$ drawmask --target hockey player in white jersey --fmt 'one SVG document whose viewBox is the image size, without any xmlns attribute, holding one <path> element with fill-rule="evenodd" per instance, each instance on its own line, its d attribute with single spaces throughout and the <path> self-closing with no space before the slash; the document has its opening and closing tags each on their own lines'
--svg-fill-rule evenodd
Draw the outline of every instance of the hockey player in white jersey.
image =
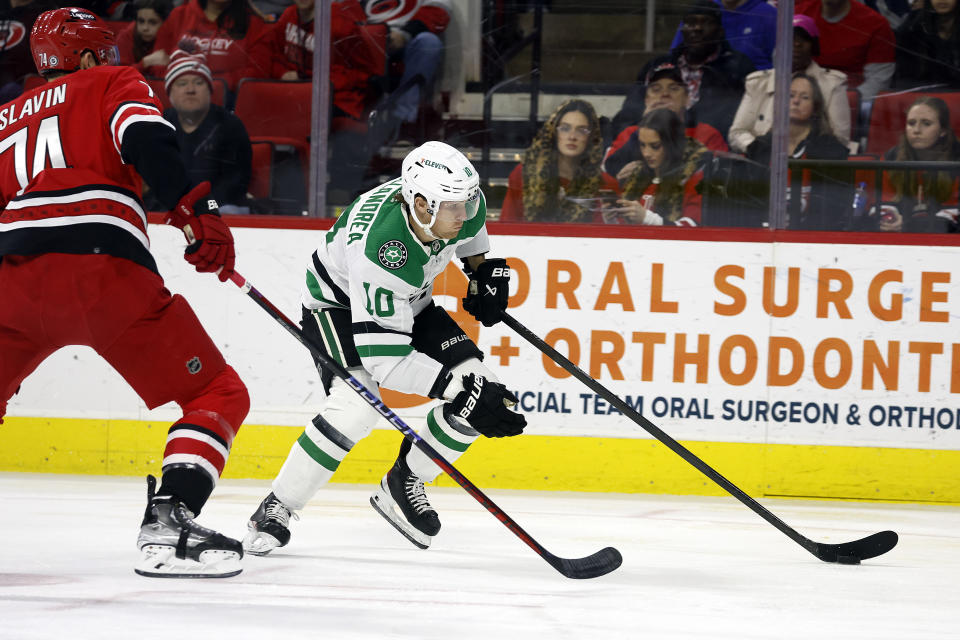
<svg viewBox="0 0 960 640">
<path fill-rule="evenodd" d="M 485 226 L 486 208 L 476 171 L 466 157 L 446 143 L 430 141 L 410 152 L 402 164 L 402 176 L 367 192 L 353 202 L 323 239 L 307 267 L 302 328 L 369 390 L 385 387 L 445 401 L 428 412 L 427 427 L 420 435 L 449 461 L 455 461 L 479 435 L 499 437 L 521 434 L 526 418 L 510 409 L 518 401 L 482 362 L 482 353 L 449 315 L 432 301 L 433 282 L 454 258 L 460 258 L 471 281 L 463 307 L 487 327 L 496 323 L 507 304 L 510 271 L 504 259 L 484 259 L 490 245 Z M 292 448 L 271 489 L 249 521 L 244 550 L 261 556 L 290 541 L 289 521 L 331 477 L 354 444 L 370 433 L 380 415 L 342 380 L 318 366 L 327 396 L 325 409 L 311 421 Z M 372 506 L 416 546 L 427 549 L 441 522 L 425 495 L 424 482 L 433 482 L 441 469 L 405 438 L 398 457 L 370 499 Z"/>
</svg>

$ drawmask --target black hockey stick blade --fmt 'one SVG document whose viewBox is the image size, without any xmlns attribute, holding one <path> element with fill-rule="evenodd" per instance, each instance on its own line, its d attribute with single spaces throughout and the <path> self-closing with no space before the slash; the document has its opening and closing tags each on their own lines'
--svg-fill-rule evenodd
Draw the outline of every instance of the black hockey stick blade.
<svg viewBox="0 0 960 640">
<path fill-rule="evenodd" d="M 845 564 L 859 564 L 860 561 L 876 557 L 886 553 L 896 546 L 899 536 L 893 531 L 888 530 L 873 534 L 861 539 L 839 544 L 815 543 L 816 547 L 813 553 L 820 559 L 826 562 Z"/>
<path fill-rule="evenodd" d="M 891 531 L 880 532 L 859 540 L 836 545 L 815 542 L 799 533 L 685 447 L 671 437 L 625 402 L 618 396 L 587 374 L 508 313 L 503 311 L 501 320 L 522 337 L 631 420 L 754 512 L 805 549 L 823 561 L 857 565 L 861 560 L 879 556 L 893 548 L 897 543 L 897 534 Z"/>
<path fill-rule="evenodd" d="M 544 556 L 547 562 L 565 577 L 573 579 L 588 579 L 602 576 L 615 570 L 622 564 L 622 557 L 619 551 L 612 547 L 607 547 L 597 552 L 582 558 L 573 559 L 561 558 L 547 552 Z"/>
<path fill-rule="evenodd" d="M 322 365 L 353 388 L 365 401 L 426 455 L 522 541 L 565 577 L 576 579 L 594 578 L 604 575 L 618 568 L 622 562 L 621 554 L 615 549 L 608 547 L 584 558 L 572 559 L 558 557 L 548 551 L 466 477 L 404 422 L 372 392 L 365 387 L 307 336 L 277 307 L 238 273 L 234 272 L 230 277 L 231 281 L 314 355 Z"/>
</svg>

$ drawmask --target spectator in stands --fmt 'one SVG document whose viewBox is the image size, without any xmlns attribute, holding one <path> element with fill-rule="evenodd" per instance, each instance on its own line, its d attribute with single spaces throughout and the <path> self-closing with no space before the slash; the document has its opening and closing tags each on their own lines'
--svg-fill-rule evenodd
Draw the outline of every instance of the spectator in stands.
<svg viewBox="0 0 960 640">
<path fill-rule="evenodd" d="M 607 192 L 610 205 L 619 191 L 616 181 L 601 170 L 602 140 L 598 118 L 594 108 L 589 102 L 577 98 L 566 101 L 555 110 L 538 132 L 529 148 L 525 151 L 523 161 L 514 168 L 509 177 L 508 189 L 500 216 L 501 221 L 575 222 L 602 222 L 603 191 Z"/>
<path fill-rule="evenodd" d="M 165 79 L 165 85 L 172 107 L 165 111 L 164 117 L 173 125 L 190 184 L 194 187 L 204 181 L 211 182 L 210 197 L 216 200 L 222 213 L 249 213 L 246 195 L 251 176 L 251 144 L 245 128 L 240 119 L 220 106 L 211 103 L 212 75 L 202 55 L 176 51 L 170 61 Z"/>
<path fill-rule="evenodd" d="M 950 89 L 960 88 L 960 7 L 957 0 L 921 0 L 919 8 L 911 12 L 896 33 L 897 49 L 894 83 L 895 88 L 913 88 L 922 86 L 929 88 L 934 85 L 946 84 Z"/>
<path fill-rule="evenodd" d="M 688 121 L 689 115 L 687 104 L 689 93 L 685 84 L 680 69 L 672 63 L 664 63 L 651 70 L 647 80 L 645 94 L 645 113 L 658 108 L 670 108 L 684 121 Z M 623 130 L 612 143 L 605 154 L 603 167 L 606 172 L 621 180 L 634 170 L 640 161 L 639 141 L 637 137 L 638 126 L 634 125 Z M 686 136 L 699 141 L 709 150 L 725 152 L 729 150 L 723 135 L 708 123 L 687 123 Z"/>
<path fill-rule="evenodd" d="M 707 149 L 699 142 L 686 136 L 683 123 L 673 109 L 659 108 L 645 114 L 639 124 L 638 137 L 642 160 L 636 169 L 621 182 L 623 197 L 616 208 L 605 210 L 606 221 L 625 224 L 699 226 L 702 215 L 702 198 L 700 186 L 703 176 L 703 166 L 709 156 Z"/>
<path fill-rule="evenodd" d="M 0 0 L 0 104 L 4 104 L 22 94 L 25 76 L 36 74 L 36 68 L 32 55 L 29 40 L 34 21 L 43 12 L 59 6 L 51 0 Z"/>
<path fill-rule="evenodd" d="M 795 73 L 790 88 L 788 157 L 797 159 L 847 160 L 848 149 L 832 132 L 824 98 L 819 85 L 813 78 L 801 73 Z M 850 222 L 847 215 L 853 196 L 853 179 L 850 170 L 816 169 L 803 172 L 798 217 L 790 217 L 787 227 L 793 229 L 824 230 L 844 230 Z M 769 167 L 772 148 L 772 131 L 754 139 L 747 149 L 747 157 L 763 167 Z M 795 197 L 791 179 L 788 183 L 788 201 Z M 759 180 L 760 184 L 765 182 L 769 191 L 769 181 Z"/>
<path fill-rule="evenodd" d="M 613 132 L 616 137 L 626 127 L 637 124 L 644 112 L 646 79 L 651 70 L 666 62 L 674 64 L 680 69 L 689 94 L 688 105 L 692 122 L 709 124 L 724 134 L 728 131 L 744 91 L 744 82 L 747 75 L 755 69 L 748 57 L 732 49 L 726 40 L 721 26 L 720 7 L 710 0 L 693 0 L 685 12 L 681 28 L 683 43 L 668 55 L 656 58 L 643 67 L 635 84 L 628 94 L 620 111 L 613 119 Z"/>
<path fill-rule="evenodd" d="M 776 8 L 765 0 L 718 0 L 721 11 L 721 24 L 727 40 L 733 49 L 749 57 L 757 70 L 770 69 L 773 64 L 772 58 L 776 37 Z M 671 45 L 671 50 L 683 43 L 681 29 L 678 29 Z"/>
<path fill-rule="evenodd" d="M 157 34 L 161 26 L 172 10 L 172 0 L 136 0 L 134 4 L 136 11 L 136 18 L 117 35 L 117 45 L 119 52 L 121 64 L 135 66 L 142 72 L 147 73 L 150 68 L 165 65 L 165 54 L 161 52 L 154 52 Z"/>
<path fill-rule="evenodd" d="M 884 202 L 878 222 L 879 231 L 934 232 L 956 232 L 958 228 L 957 196 L 958 192 L 958 175 L 953 172 L 938 172 L 931 174 L 921 171 L 891 171 L 885 175 L 883 190 Z M 905 129 L 898 143 L 884 155 L 884 160 L 907 161 L 960 161 L 960 142 L 951 127 L 949 109 L 943 100 L 930 96 L 921 96 L 908 109 Z"/>
<path fill-rule="evenodd" d="M 802 73 L 816 81 L 824 97 L 833 135 L 846 145 L 850 142 L 850 110 L 847 94 L 846 76 L 841 72 L 820 67 L 813 59 L 819 54 L 819 33 L 814 20 L 807 15 L 795 15 L 793 19 L 794 31 L 792 69 L 793 73 Z M 745 94 L 741 102 L 728 135 L 729 144 L 733 150 L 743 153 L 756 138 L 771 130 L 775 79 L 774 69 L 751 73 L 747 77 Z"/>
<path fill-rule="evenodd" d="M 330 172 L 330 188 L 327 199 L 334 204 L 349 204 L 362 190 L 362 182 L 372 154 L 378 144 L 369 141 L 367 127 L 369 112 L 379 95 L 379 89 L 386 72 L 386 45 L 388 28 L 385 24 L 368 24 L 363 5 L 357 0 L 343 0 L 331 4 L 330 65 L 330 80 L 332 96 L 329 148 L 333 160 L 328 165 Z M 259 67 L 266 69 L 268 77 L 290 81 L 308 81 L 312 79 L 314 42 L 314 0 L 296 0 L 254 46 L 253 54 Z"/>
<path fill-rule="evenodd" d="M 214 78 L 225 80 L 229 91 L 234 93 L 240 79 L 244 77 L 261 77 L 267 73 L 256 64 L 249 53 L 251 45 L 264 35 L 267 27 L 263 20 L 253 13 L 246 0 L 190 0 L 173 10 L 158 32 L 155 50 L 165 52 L 158 60 L 165 65 L 174 52 L 178 49 L 204 54 Z M 164 75 L 154 68 L 151 75 Z"/>
<path fill-rule="evenodd" d="M 912 4 L 917 4 L 922 0 L 864 0 L 865 5 L 881 14 L 888 22 L 893 30 L 895 31 L 900 27 L 912 8 Z"/>
<path fill-rule="evenodd" d="M 391 105 L 383 116 L 382 128 L 387 130 L 385 137 L 387 142 L 401 134 L 399 127 L 416 121 L 421 108 L 432 100 L 433 84 L 443 58 L 443 45 L 442 36 L 450 21 L 450 0 L 423 0 L 417 3 L 401 3 L 397 8 L 367 16 L 370 22 L 384 21 L 389 27 L 387 42 L 389 57 L 387 90 L 393 93 L 389 101 Z"/>
<path fill-rule="evenodd" d="M 841 71 L 846 74 L 851 87 L 857 89 L 864 100 L 869 100 L 889 87 L 895 67 L 895 38 L 889 23 L 876 11 L 855 0 L 799 0 L 796 7 L 796 13 L 809 16 L 815 20 L 820 37 L 820 54 L 814 58 L 820 66 Z"/>
</svg>

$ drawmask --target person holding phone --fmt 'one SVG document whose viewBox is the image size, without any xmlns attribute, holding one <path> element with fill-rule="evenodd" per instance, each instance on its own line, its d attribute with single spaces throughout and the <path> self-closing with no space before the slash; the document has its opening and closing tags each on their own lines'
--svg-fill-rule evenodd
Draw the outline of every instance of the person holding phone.
<svg viewBox="0 0 960 640">
<path fill-rule="evenodd" d="M 523 161 L 514 168 L 509 177 L 508 188 L 500 216 L 501 221 L 571 222 L 603 222 L 602 210 L 604 203 L 613 204 L 620 193 L 620 187 L 615 179 L 601 170 L 603 147 L 598 117 L 592 105 L 585 100 L 572 99 L 561 104 L 540 129 L 529 148 L 525 151 Z"/>
<path fill-rule="evenodd" d="M 608 209 L 605 216 L 605 221 L 629 224 L 691 226 L 699 226 L 701 218 L 702 197 L 698 187 L 703 177 L 703 166 L 709 156 L 709 151 L 699 142 L 686 136 L 683 123 L 675 112 L 666 107 L 647 112 L 640 121 L 637 133 L 641 158 L 635 169 L 621 181 L 623 196 L 617 203 L 617 207 Z"/>
</svg>

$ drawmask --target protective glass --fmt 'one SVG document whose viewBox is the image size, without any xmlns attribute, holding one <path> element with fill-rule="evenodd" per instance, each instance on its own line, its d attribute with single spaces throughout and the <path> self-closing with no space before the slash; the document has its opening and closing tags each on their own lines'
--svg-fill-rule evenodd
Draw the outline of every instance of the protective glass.
<svg viewBox="0 0 960 640">
<path fill-rule="evenodd" d="M 479 192 L 476 192 L 473 197 L 466 201 L 442 201 L 438 207 L 437 214 L 438 218 L 442 216 L 449 219 L 454 220 L 458 219 L 469 220 L 475 217 L 478 212 L 480 201 Z"/>
</svg>

